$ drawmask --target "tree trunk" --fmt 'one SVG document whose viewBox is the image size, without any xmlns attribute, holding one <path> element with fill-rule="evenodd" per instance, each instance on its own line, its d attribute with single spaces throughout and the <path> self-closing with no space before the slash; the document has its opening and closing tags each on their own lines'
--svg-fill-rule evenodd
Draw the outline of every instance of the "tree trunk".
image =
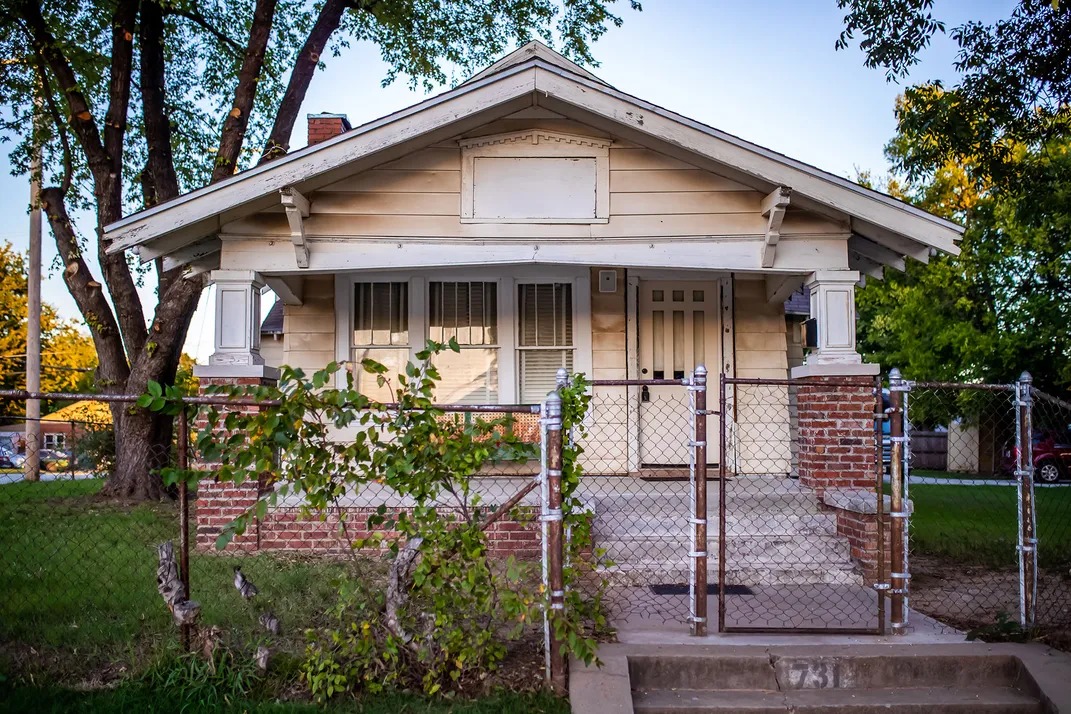
<svg viewBox="0 0 1071 714">
<path fill-rule="evenodd" d="M 274 125 L 261 157 L 260 164 L 287 153 L 293 129 L 308 88 L 330 37 L 340 25 L 343 14 L 347 8 L 356 6 L 353 0 L 326 0 L 311 31 L 295 61 L 288 84 L 276 115 Z"/>
</svg>

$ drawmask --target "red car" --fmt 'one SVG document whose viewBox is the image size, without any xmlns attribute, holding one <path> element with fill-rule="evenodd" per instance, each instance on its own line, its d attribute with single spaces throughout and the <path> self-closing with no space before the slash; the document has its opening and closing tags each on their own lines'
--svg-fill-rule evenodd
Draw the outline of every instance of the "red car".
<svg viewBox="0 0 1071 714">
<path fill-rule="evenodd" d="M 1034 430 L 1032 454 L 1033 458 L 1035 482 L 1042 483 L 1055 483 L 1071 476 L 1071 430 Z M 1004 452 L 1005 471 L 1014 473 L 1018 450 L 1013 445 Z"/>
</svg>

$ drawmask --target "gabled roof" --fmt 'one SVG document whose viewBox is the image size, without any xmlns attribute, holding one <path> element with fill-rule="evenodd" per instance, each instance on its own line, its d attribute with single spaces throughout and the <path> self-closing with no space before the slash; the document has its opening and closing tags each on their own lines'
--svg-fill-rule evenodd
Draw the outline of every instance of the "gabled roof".
<svg viewBox="0 0 1071 714">
<path fill-rule="evenodd" d="M 569 72 L 586 78 L 590 80 L 609 87 L 608 83 L 539 41 L 531 41 L 466 80 L 460 86 L 473 82 L 503 71 L 515 66 L 523 64 L 533 59 L 538 59 Z"/>
<path fill-rule="evenodd" d="M 767 192 L 780 187 L 791 187 L 792 205 L 835 218 L 849 218 L 854 236 L 848 250 L 858 264 L 875 266 L 886 265 L 902 267 L 905 254 L 925 261 L 933 248 L 958 255 L 956 243 L 964 230 L 958 225 L 891 197 L 616 90 L 587 71 L 539 43 L 529 43 L 453 89 L 324 141 L 127 217 L 105 227 L 106 235 L 112 242 L 109 253 L 137 247 L 143 261 L 165 256 L 174 265 L 204 261 L 220 250 L 215 234 L 226 223 L 279 205 L 282 188 L 308 192 L 529 107 L 538 105 Z"/>
<path fill-rule="evenodd" d="M 69 422 L 86 423 L 102 425 L 108 425 L 112 423 L 112 416 L 110 408 L 106 403 L 84 400 L 73 403 L 54 412 L 42 417 L 42 421 L 51 422 Z"/>
<path fill-rule="evenodd" d="M 282 334 L 284 325 L 284 304 L 282 300 L 276 300 L 272 307 L 262 322 L 260 330 L 262 334 Z"/>
</svg>

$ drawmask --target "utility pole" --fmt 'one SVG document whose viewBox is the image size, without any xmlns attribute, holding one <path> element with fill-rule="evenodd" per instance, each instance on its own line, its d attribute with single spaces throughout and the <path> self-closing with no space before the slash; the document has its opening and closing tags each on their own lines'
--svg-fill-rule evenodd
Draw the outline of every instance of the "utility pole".
<svg viewBox="0 0 1071 714">
<path fill-rule="evenodd" d="M 38 111 L 35 110 L 32 142 L 29 227 L 29 253 L 27 283 L 27 305 L 28 311 L 26 349 L 26 390 L 32 393 L 41 391 L 41 332 L 42 214 L 40 206 L 41 164 L 41 147 L 39 141 Z M 25 481 L 40 481 L 40 451 L 41 443 L 40 427 L 41 405 L 38 399 L 27 399 L 26 404 L 25 435 L 26 453 L 23 469 Z M 35 109 L 39 109 L 40 98 L 35 100 Z"/>
</svg>

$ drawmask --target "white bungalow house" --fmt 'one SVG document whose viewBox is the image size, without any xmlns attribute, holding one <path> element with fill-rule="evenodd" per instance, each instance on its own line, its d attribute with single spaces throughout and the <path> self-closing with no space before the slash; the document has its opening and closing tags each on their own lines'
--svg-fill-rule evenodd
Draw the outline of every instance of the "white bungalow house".
<svg viewBox="0 0 1071 714">
<path fill-rule="evenodd" d="M 792 376 L 876 375 L 878 365 L 863 364 L 855 346 L 854 288 L 867 276 L 880 278 L 886 266 L 903 270 L 905 255 L 925 262 L 935 250 L 956 254 L 961 227 L 900 201 L 624 93 L 539 43 L 532 41 L 449 91 L 353 129 L 339 115 L 310 116 L 317 134 L 332 137 L 105 227 L 112 251 L 135 250 L 143 261 L 163 258 L 165 267 L 188 266 L 191 275 L 209 271 L 217 287 L 215 351 L 199 377 L 273 377 L 260 352 L 259 290 L 269 285 L 285 304 L 281 362 L 308 370 L 368 356 L 398 366 L 430 339 L 456 337 L 463 351 L 443 357 L 440 399 L 447 403 L 536 403 L 551 389 L 559 366 L 600 379 L 681 378 L 703 363 L 715 384 L 718 375 L 786 378 L 791 371 L 784 302 L 801 287 L 808 289 L 817 338 L 804 364 L 791 368 Z M 666 446 L 643 425 L 642 405 L 639 423 L 622 426 L 620 454 L 606 457 L 606 472 L 674 458 L 652 454 Z"/>
</svg>

